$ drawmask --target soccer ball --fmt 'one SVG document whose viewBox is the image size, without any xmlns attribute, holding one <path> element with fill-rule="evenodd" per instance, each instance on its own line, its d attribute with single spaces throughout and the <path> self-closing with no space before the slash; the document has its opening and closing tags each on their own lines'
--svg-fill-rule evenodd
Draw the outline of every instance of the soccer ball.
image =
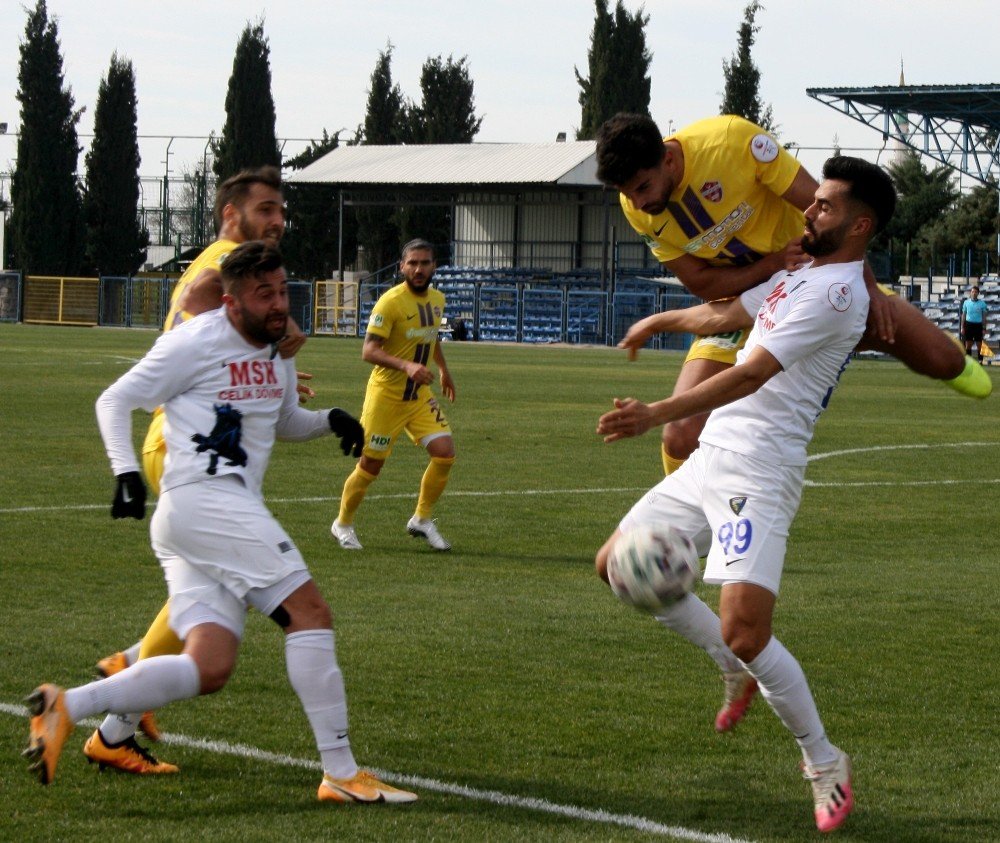
<svg viewBox="0 0 1000 843">
<path fill-rule="evenodd" d="M 613 592 L 625 603 L 638 609 L 653 612 L 680 599 L 691 591 L 700 574 L 698 554 L 691 540 L 669 525 L 656 527 L 638 526 L 622 534 L 615 543 L 607 561 L 608 581 Z"/>
</svg>

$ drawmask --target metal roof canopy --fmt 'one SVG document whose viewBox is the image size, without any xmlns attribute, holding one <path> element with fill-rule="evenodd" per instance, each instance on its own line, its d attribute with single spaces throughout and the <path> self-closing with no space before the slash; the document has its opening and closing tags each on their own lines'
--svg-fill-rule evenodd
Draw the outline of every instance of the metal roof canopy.
<svg viewBox="0 0 1000 843">
<path fill-rule="evenodd" d="M 295 183 L 321 183 L 337 185 L 344 188 L 432 185 L 438 188 L 449 187 L 461 189 L 472 185 L 483 191 L 486 185 L 594 188 L 602 187 L 596 176 L 596 144 L 592 141 L 535 144 L 491 143 L 383 146 L 379 145 L 341 146 L 301 170 L 290 174 L 286 180 Z"/>
<path fill-rule="evenodd" d="M 862 88 L 807 88 L 807 95 L 882 133 L 884 143 L 891 138 L 914 150 L 986 184 L 1000 180 L 1000 84 L 970 84 L 964 85 L 891 86 Z"/>
</svg>

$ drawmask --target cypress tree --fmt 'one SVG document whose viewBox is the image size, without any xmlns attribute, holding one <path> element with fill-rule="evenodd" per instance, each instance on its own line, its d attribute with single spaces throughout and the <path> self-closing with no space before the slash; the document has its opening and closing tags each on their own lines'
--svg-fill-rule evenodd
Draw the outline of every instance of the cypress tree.
<svg viewBox="0 0 1000 843">
<path fill-rule="evenodd" d="M 617 112 L 624 111 L 649 115 L 651 81 L 648 73 L 652 55 L 647 48 L 645 30 L 650 18 L 640 9 L 633 15 L 624 8 L 622 0 L 618 0 L 613 14 L 609 11 L 608 0 L 595 0 L 596 15 L 588 55 L 588 77 L 582 77 L 578 69 L 573 68 L 580 88 L 581 124 L 577 134 L 577 140 L 594 138 L 600 125 Z"/>
<path fill-rule="evenodd" d="M 89 267 L 102 275 L 128 275 L 139 269 L 145 258 L 149 235 L 137 220 L 140 188 L 138 167 L 140 162 L 137 135 L 137 107 L 134 71 L 131 61 L 113 54 L 107 76 L 101 80 L 96 104 L 94 138 L 86 159 L 87 186 L 83 206 L 87 231 L 86 256 Z"/>
<path fill-rule="evenodd" d="M 361 143 L 368 145 L 393 145 L 401 143 L 405 135 L 405 105 L 401 90 L 393 83 L 391 69 L 392 45 L 388 44 L 385 50 L 380 53 L 371 77 L 365 120 L 361 132 Z M 393 219 L 393 209 L 381 206 L 361 206 L 356 211 L 358 244 L 364 249 L 367 268 L 378 270 L 397 260 L 400 244 L 399 231 Z"/>
<path fill-rule="evenodd" d="M 63 64 L 55 21 L 49 19 L 45 0 L 39 0 L 34 10 L 29 11 L 24 40 L 20 46 L 18 99 L 21 104 L 21 121 L 17 147 L 17 163 L 12 177 L 11 192 L 13 211 L 11 226 L 13 254 L 12 263 L 28 274 L 79 275 L 83 256 L 83 227 L 80 195 L 77 182 L 78 137 L 76 128 L 81 112 L 74 110 L 74 99 L 69 88 L 64 87 Z"/>
<path fill-rule="evenodd" d="M 755 22 L 756 14 L 764 9 L 759 0 L 751 0 L 744 10 L 744 18 L 738 30 L 738 42 L 737 51 L 729 61 L 723 60 L 723 69 L 725 80 L 725 88 L 719 114 L 737 114 L 772 132 L 778 127 L 774 123 L 771 105 L 762 104 L 759 94 L 760 71 L 753 60 L 751 51 L 760 28 Z"/>
<path fill-rule="evenodd" d="M 214 171 L 220 182 L 243 169 L 271 165 L 280 166 L 281 160 L 275 132 L 275 108 L 271 90 L 271 74 L 269 60 L 269 43 L 263 32 L 263 20 L 252 24 L 248 22 L 238 41 L 225 103 L 226 119 L 220 139 L 215 150 Z"/>
</svg>

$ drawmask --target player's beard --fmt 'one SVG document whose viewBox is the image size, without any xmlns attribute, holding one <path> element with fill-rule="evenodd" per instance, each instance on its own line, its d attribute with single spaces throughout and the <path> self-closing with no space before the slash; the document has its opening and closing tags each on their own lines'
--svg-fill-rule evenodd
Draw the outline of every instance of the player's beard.
<svg viewBox="0 0 1000 843">
<path fill-rule="evenodd" d="M 240 307 L 240 320 L 243 331 L 249 338 L 258 343 L 269 344 L 277 343 L 287 334 L 288 312 L 282 313 L 271 312 L 263 317 L 259 317 Z"/>
<path fill-rule="evenodd" d="M 244 212 L 240 211 L 238 229 L 242 238 L 242 242 L 247 242 L 257 240 L 262 240 L 268 243 L 271 247 L 277 248 L 284 233 L 284 227 L 270 226 L 261 231 L 254 230 L 247 216 Z"/>
<path fill-rule="evenodd" d="M 426 293 L 433 277 L 433 273 L 430 273 L 424 280 L 422 284 L 418 284 L 415 280 L 407 277 L 406 282 L 409 288 L 414 294 L 421 295 Z"/>
<path fill-rule="evenodd" d="M 818 233 L 808 225 L 806 225 L 801 244 L 803 251 L 815 258 L 827 257 L 835 252 L 842 246 L 847 228 L 847 223 L 837 228 Z"/>
</svg>

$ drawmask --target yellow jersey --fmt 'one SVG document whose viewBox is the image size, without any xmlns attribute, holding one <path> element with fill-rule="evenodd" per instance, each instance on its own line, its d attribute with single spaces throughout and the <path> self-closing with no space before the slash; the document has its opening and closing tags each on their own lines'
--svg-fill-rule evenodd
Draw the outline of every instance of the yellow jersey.
<svg viewBox="0 0 1000 843">
<path fill-rule="evenodd" d="M 670 197 L 667 208 L 661 214 L 649 215 L 634 207 L 625 195 L 620 195 L 620 203 L 626 217 L 661 263 L 689 254 L 719 266 L 744 266 L 785 247 L 789 241 L 803 234 L 804 217 L 801 211 L 781 198 L 798 174 L 801 164 L 760 127 L 734 114 L 703 119 L 664 139 L 677 141 L 683 150 L 684 176 Z"/>
<path fill-rule="evenodd" d="M 415 295 L 404 280 L 383 294 L 373 307 L 366 333 L 384 338 L 383 350 L 394 356 L 427 365 L 434 353 L 445 306 L 445 295 L 439 290 L 429 286 L 425 295 Z M 369 378 L 369 388 L 377 388 L 384 396 L 404 400 L 416 400 L 419 386 L 409 379 L 403 371 L 376 365 Z"/>
<path fill-rule="evenodd" d="M 223 261 L 239 244 L 235 241 L 219 239 L 215 241 L 204 249 L 198 257 L 191 263 L 178 281 L 171 295 L 171 304 L 163 327 L 164 333 L 182 322 L 192 318 L 191 314 L 179 308 L 177 303 L 182 292 L 204 269 L 209 268 L 221 271 L 221 265 Z"/>
</svg>

